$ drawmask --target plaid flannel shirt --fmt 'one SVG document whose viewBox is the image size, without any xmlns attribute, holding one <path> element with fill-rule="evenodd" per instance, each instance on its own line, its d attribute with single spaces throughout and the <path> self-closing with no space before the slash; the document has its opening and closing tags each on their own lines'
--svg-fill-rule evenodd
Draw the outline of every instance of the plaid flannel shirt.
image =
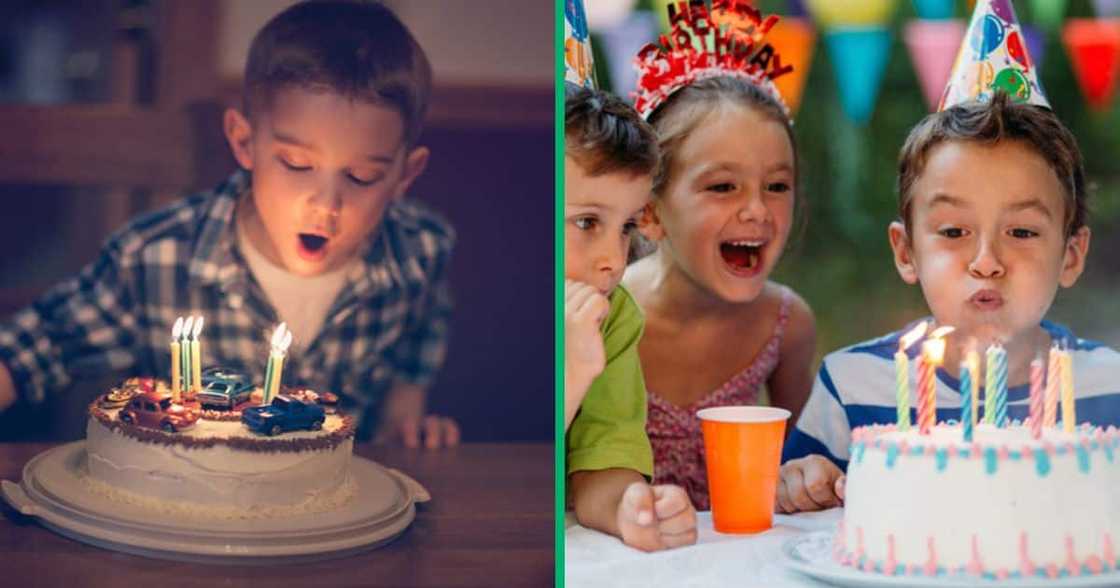
<svg viewBox="0 0 1120 588">
<path fill-rule="evenodd" d="M 222 365 L 245 370 L 262 382 L 270 335 L 280 319 L 248 268 L 236 245 L 234 215 L 237 199 L 250 188 L 250 175 L 240 170 L 213 191 L 192 196 L 165 209 L 138 218 L 110 238 L 97 259 L 72 278 L 62 282 L 0 326 L 0 359 L 11 371 L 20 400 L 36 404 L 80 378 L 117 371 L 170 377 L 170 339 L 175 317 L 197 314 L 206 317 L 201 339 L 203 366 Z M 396 381 L 427 386 L 444 361 L 451 302 L 446 278 L 454 233 L 446 222 L 413 201 L 390 204 L 381 223 L 359 254 L 365 263 L 355 265 L 346 285 L 333 304 L 316 339 L 290 348 L 283 370 L 283 382 L 332 391 L 357 404 L 360 415 L 376 413 L 385 394 Z"/>
</svg>

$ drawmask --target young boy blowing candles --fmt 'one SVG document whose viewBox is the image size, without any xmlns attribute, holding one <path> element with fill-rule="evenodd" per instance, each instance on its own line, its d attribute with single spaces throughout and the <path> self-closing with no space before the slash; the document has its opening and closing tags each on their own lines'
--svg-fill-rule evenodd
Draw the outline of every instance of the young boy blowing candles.
<svg viewBox="0 0 1120 588">
<path fill-rule="evenodd" d="M 449 302 L 446 273 L 454 233 L 443 220 L 403 196 L 425 167 L 430 152 L 418 143 L 429 94 L 431 72 L 426 56 L 404 25 L 385 6 L 354 0 L 300 2 L 273 18 L 253 39 L 245 70 L 243 106 L 225 111 L 224 131 L 241 170 L 215 189 L 136 220 L 111 237 L 98 259 L 0 327 L 0 410 L 15 402 L 36 403 L 71 384 L 78 376 L 124 370 L 145 374 L 170 374 L 167 340 L 178 315 L 204 315 L 208 338 L 202 361 L 260 373 L 267 334 L 282 320 L 292 329 L 299 352 L 289 355 L 283 373 L 294 383 L 336 392 L 359 406 L 361 436 L 375 428 L 379 439 L 433 447 L 456 444 L 460 433 L 452 420 L 425 414 L 425 390 L 444 360 Z"/>
</svg>

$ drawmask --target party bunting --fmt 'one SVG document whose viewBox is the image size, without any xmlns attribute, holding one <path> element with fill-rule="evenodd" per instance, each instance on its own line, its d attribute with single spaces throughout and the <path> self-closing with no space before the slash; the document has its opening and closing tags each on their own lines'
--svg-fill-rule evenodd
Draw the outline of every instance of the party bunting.
<svg viewBox="0 0 1120 588">
<path fill-rule="evenodd" d="M 1090 107 L 1100 111 L 1109 108 L 1116 90 L 1118 69 L 1120 71 L 1120 19 L 1070 19 L 1063 28 L 1062 40 L 1070 59 L 1077 81 Z"/>
<path fill-rule="evenodd" d="M 1045 30 L 1053 32 L 1059 29 L 1065 16 L 1067 4 L 1067 0 L 1031 0 L 1028 2 L 1030 10 L 1031 20 L 1044 28 Z"/>
<path fill-rule="evenodd" d="M 872 27 L 844 27 L 831 30 L 824 34 L 840 92 L 842 106 L 847 116 L 859 125 L 868 122 L 874 109 L 883 75 L 889 56 L 892 37 L 890 30 L 884 26 Z"/>
<path fill-rule="evenodd" d="M 934 20 L 943 19 L 948 19 L 953 17 L 955 0 L 913 0 L 915 11 L 920 19 Z"/>
<path fill-rule="evenodd" d="M 960 45 L 966 30 L 965 21 L 957 19 L 950 20 L 912 20 L 905 25 L 903 37 L 919 80 L 925 100 L 931 111 L 936 109 L 943 90 L 950 76 L 954 62 L 954 53 Z"/>
<path fill-rule="evenodd" d="M 1095 12 L 1098 17 L 1113 17 L 1120 16 L 1120 0 L 1093 0 Z"/>
<path fill-rule="evenodd" d="M 1014 101 L 1050 107 L 1038 79 L 1037 70 L 1032 61 L 1010 0 L 980 0 L 977 4 L 956 58 L 950 78 L 940 102 L 939 111 L 973 100 L 990 100 L 996 91 L 1006 92 Z"/>
<path fill-rule="evenodd" d="M 797 113 L 812 60 L 816 39 L 815 29 L 807 19 L 795 18 L 784 18 L 770 31 L 767 38 L 781 56 L 784 63 L 793 67 L 793 71 L 774 80 L 776 86 L 792 113 Z"/>
<path fill-rule="evenodd" d="M 887 24 L 894 15 L 897 5 L 897 0 L 861 0 L 857 1 L 847 0 L 807 0 L 809 10 L 820 27 L 826 30 L 838 27 L 860 27 L 883 26 Z"/>
<path fill-rule="evenodd" d="M 1037 27 L 1027 24 L 1023 24 L 1021 28 L 1026 44 L 1028 53 L 1031 57 L 1036 68 L 1042 69 L 1042 65 L 1045 60 L 1047 44 L 1047 37 L 1045 33 Z"/>
<path fill-rule="evenodd" d="M 595 87 L 592 53 L 587 22 L 582 0 L 565 0 L 565 29 L 564 45 L 565 67 L 565 81 L 584 87 Z"/>
</svg>

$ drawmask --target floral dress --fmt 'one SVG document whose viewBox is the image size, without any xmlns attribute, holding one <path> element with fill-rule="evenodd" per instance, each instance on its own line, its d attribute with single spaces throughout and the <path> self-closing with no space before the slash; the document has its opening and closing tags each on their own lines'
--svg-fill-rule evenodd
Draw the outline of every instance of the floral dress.
<svg viewBox="0 0 1120 588">
<path fill-rule="evenodd" d="M 700 421 L 696 416 L 697 411 L 712 407 L 757 404 L 760 389 L 779 364 L 779 349 L 785 326 L 788 321 L 791 292 L 785 288 L 780 304 L 778 320 L 769 339 L 748 367 L 732 377 L 720 387 L 688 406 L 682 407 L 673 404 L 659 396 L 652 390 L 648 391 L 648 412 L 646 429 L 654 454 L 654 484 L 678 484 L 686 490 L 697 510 L 710 510 L 704 447 Z"/>
</svg>

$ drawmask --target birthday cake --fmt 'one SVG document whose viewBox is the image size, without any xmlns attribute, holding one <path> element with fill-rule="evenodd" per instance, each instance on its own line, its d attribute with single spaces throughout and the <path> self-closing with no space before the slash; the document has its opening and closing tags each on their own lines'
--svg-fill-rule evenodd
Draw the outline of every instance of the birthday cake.
<svg viewBox="0 0 1120 588">
<path fill-rule="evenodd" d="M 925 436 L 916 430 L 900 431 L 893 425 L 855 428 L 847 477 L 844 516 L 833 547 L 838 561 L 865 571 L 886 574 L 997 580 L 1010 579 L 1063 578 L 1114 571 L 1117 567 L 1113 539 L 1120 535 L 1120 466 L 1114 457 L 1120 442 L 1118 430 L 1082 426 L 1071 433 L 1058 428 L 1044 428 L 1036 440 L 1030 428 L 1015 424 L 1002 428 L 979 424 L 971 443 L 963 441 L 960 424 L 938 424 Z"/>
<path fill-rule="evenodd" d="M 149 379 L 132 379 L 90 404 L 87 428 L 85 481 L 90 490 L 134 508 L 141 508 L 179 516 L 246 519 L 320 512 L 340 507 L 353 497 L 355 485 L 349 473 L 355 427 L 352 418 L 329 413 L 311 399 L 321 397 L 308 390 L 285 389 L 266 406 L 258 406 L 259 390 L 240 404 L 225 411 L 205 408 L 188 394 L 174 403 L 166 382 Z"/>
</svg>

